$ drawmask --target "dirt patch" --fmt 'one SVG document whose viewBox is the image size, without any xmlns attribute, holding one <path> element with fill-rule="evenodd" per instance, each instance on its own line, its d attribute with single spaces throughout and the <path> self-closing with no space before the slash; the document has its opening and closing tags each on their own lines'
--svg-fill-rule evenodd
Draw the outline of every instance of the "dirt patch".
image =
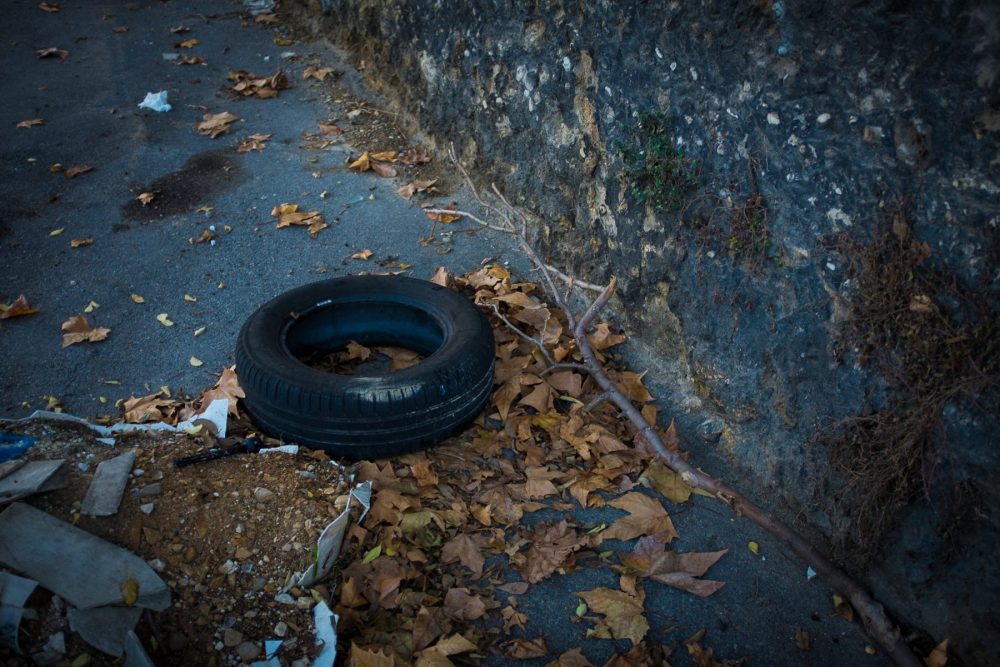
<svg viewBox="0 0 1000 667">
<path fill-rule="evenodd" d="M 335 503 L 347 488 L 340 469 L 321 452 L 238 455 L 177 469 L 172 461 L 220 444 L 184 435 L 136 435 L 119 438 L 116 448 L 97 442 L 88 430 L 36 423 L 27 429 L 42 439 L 29 452 L 32 459 L 64 458 L 71 482 L 67 488 L 27 499 L 29 503 L 92 534 L 129 549 L 150 563 L 174 592 L 174 602 L 164 613 L 146 614 L 136 630 L 156 664 L 199 665 L 241 661 L 238 651 L 263 658 L 262 641 L 282 638 L 281 657 L 288 662 L 309 655 L 314 645 L 312 609 L 315 599 L 330 593 L 323 585 L 310 590 L 291 589 L 284 603 L 275 600 L 290 573 L 308 568 L 319 533 L 338 512 Z M 89 647 L 68 627 L 64 605 L 43 590 L 28 601 L 37 618 L 22 625 L 21 645 L 27 655 L 37 652 L 52 633 L 65 632 L 69 660 L 88 652 L 92 665 L 110 665 L 119 662 Z M 79 508 L 98 462 L 131 450 L 136 452 L 135 468 L 117 514 L 109 517 L 80 516 Z M 11 666 L 33 664 L 19 657 L 0 653 L 0 661 Z"/>
<path fill-rule="evenodd" d="M 191 156 L 180 170 L 168 174 L 147 185 L 134 188 L 135 195 L 142 193 L 153 193 L 153 198 L 147 205 L 134 198 L 122 206 L 122 213 L 125 218 L 145 223 L 171 216 L 190 212 L 199 206 L 205 205 L 214 194 L 243 182 L 246 177 L 233 154 L 221 151 L 210 151 Z"/>
</svg>

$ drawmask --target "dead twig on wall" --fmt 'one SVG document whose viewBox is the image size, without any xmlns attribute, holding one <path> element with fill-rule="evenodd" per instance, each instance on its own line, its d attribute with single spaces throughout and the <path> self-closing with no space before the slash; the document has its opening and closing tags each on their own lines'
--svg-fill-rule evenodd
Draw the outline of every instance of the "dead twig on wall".
<svg viewBox="0 0 1000 667">
<path fill-rule="evenodd" d="M 601 398 L 614 404 L 635 428 L 638 434 L 661 459 L 689 485 L 705 491 L 728 505 L 735 514 L 749 519 L 769 532 L 806 563 L 833 588 L 848 599 L 861 618 L 866 631 L 898 666 L 921 667 L 922 663 L 903 639 L 897 626 L 887 615 L 882 605 L 827 557 L 820 553 L 792 528 L 723 482 L 701 471 L 668 448 L 655 428 L 609 376 L 590 343 L 588 329 L 616 291 L 617 279 L 613 277 L 607 286 L 601 287 L 578 281 L 548 266 L 532 247 L 527 235 L 528 221 L 525 215 L 509 203 L 494 185 L 492 190 L 499 203 L 495 204 L 485 200 L 451 148 L 450 157 L 477 201 L 496 220 L 490 221 L 465 211 L 449 210 L 441 212 L 463 217 L 488 228 L 511 234 L 515 239 L 536 272 L 541 275 L 541 283 L 549 300 L 563 312 L 582 358 L 582 364 L 571 364 L 576 370 L 586 370 L 602 390 Z M 556 289 L 555 277 L 572 286 L 601 290 L 578 319 L 569 302 L 571 296 Z M 543 341 L 529 336 L 507 322 L 518 333 L 537 346 L 551 368 L 568 364 L 555 364 Z"/>
</svg>

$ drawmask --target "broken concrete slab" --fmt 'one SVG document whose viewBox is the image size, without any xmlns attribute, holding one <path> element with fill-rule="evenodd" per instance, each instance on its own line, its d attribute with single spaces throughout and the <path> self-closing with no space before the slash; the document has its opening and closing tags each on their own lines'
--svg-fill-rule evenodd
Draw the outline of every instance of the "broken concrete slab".
<svg viewBox="0 0 1000 667">
<path fill-rule="evenodd" d="M 105 653 L 119 658 L 125 650 L 128 634 L 133 631 L 142 613 L 142 609 L 138 607 L 100 607 L 89 609 L 70 609 L 68 616 L 71 629 L 79 634 L 87 643 Z"/>
<path fill-rule="evenodd" d="M 36 581 L 0 571 L 0 645 L 9 647 L 18 653 L 22 652 L 18 644 L 18 632 L 25 602 L 37 586 Z"/>
<path fill-rule="evenodd" d="M 0 506 L 5 504 L 36 493 L 45 492 L 65 487 L 68 483 L 66 476 L 62 470 L 63 460 L 45 460 L 28 462 L 18 467 L 12 472 L 0 479 Z"/>
<path fill-rule="evenodd" d="M 130 451 L 115 457 L 101 462 L 98 466 L 81 506 L 81 513 L 90 516 L 110 516 L 116 514 L 120 505 L 122 497 L 135 461 L 135 451 Z"/>
<path fill-rule="evenodd" d="M 0 515 L 0 563 L 35 579 L 44 587 L 62 597 L 79 609 L 123 604 L 122 586 L 129 578 L 137 582 L 139 593 L 135 606 L 161 611 L 170 606 L 170 591 L 162 579 L 140 558 L 130 552 L 23 503 L 14 503 Z"/>
</svg>

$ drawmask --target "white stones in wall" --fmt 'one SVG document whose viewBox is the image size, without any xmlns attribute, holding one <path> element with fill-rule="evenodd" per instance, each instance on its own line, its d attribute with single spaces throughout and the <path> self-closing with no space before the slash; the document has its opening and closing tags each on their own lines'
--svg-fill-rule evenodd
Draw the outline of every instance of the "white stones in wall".
<svg viewBox="0 0 1000 667">
<path fill-rule="evenodd" d="M 777 112 L 769 112 L 766 117 L 767 123 L 771 125 L 780 125 L 780 118 Z"/>
</svg>

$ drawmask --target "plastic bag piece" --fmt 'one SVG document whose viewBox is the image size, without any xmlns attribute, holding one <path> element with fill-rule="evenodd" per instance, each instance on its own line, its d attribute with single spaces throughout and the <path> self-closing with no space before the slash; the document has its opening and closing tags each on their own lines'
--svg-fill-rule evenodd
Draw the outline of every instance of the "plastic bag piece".
<svg viewBox="0 0 1000 667">
<path fill-rule="evenodd" d="M 3 432 L 0 432 L 0 462 L 3 462 L 15 459 L 19 457 L 36 442 L 35 438 L 31 436 L 20 435 Z"/>
<path fill-rule="evenodd" d="M 138 109 L 147 108 L 157 112 L 169 112 L 173 107 L 167 102 L 168 92 L 164 90 L 156 93 L 148 92 L 142 102 L 138 103 Z"/>
</svg>

